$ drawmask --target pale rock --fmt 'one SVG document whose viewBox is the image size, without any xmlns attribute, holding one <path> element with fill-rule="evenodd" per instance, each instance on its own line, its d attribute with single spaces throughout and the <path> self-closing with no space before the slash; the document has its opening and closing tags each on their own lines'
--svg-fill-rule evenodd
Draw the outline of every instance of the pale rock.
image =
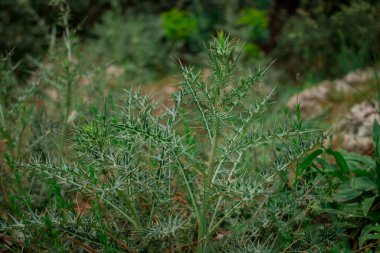
<svg viewBox="0 0 380 253">
<path fill-rule="evenodd" d="M 300 103 L 302 111 L 305 116 L 311 116 L 316 115 L 322 113 L 323 109 L 323 105 L 329 98 L 329 93 L 331 85 L 330 81 L 324 81 L 319 85 L 305 90 L 300 93 L 295 95 L 291 98 L 287 104 L 289 108 L 293 109 L 295 105 L 298 101 Z"/>
<path fill-rule="evenodd" d="M 347 150 L 352 152 L 356 152 L 366 154 L 371 154 L 373 147 L 373 125 L 375 120 L 380 121 L 380 117 L 378 109 L 378 103 L 370 101 L 371 102 L 366 101 L 359 104 L 353 106 L 348 114 L 341 120 L 335 124 L 335 133 L 333 141 L 334 144 Z"/>
<path fill-rule="evenodd" d="M 108 68 L 106 70 L 107 75 L 115 77 L 119 77 L 123 75 L 125 73 L 125 69 L 123 67 L 115 65 L 111 64 L 113 65 L 108 66 Z"/>
<path fill-rule="evenodd" d="M 52 88 L 47 88 L 45 91 L 46 93 L 50 98 L 51 99 L 54 101 L 57 101 L 58 99 L 58 93 L 56 89 Z"/>
<path fill-rule="evenodd" d="M 177 88 L 173 85 L 165 85 L 162 90 L 164 90 L 162 91 L 166 94 L 164 95 L 170 95 L 176 92 L 177 90 Z"/>
<path fill-rule="evenodd" d="M 335 91 L 339 93 L 346 94 L 352 92 L 353 88 L 346 82 L 342 80 L 338 80 L 334 82 L 334 86 L 333 87 Z"/>
<path fill-rule="evenodd" d="M 359 70 L 353 71 L 349 73 L 344 77 L 344 81 L 345 81 L 348 83 L 362 83 L 370 81 L 372 79 L 371 70 L 369 69 L 365 69 L 367 70 Z"/>
<path fill-rule="evenodd" d="M 354 94 L 357 90 L 356 85 L 366 84 L 375 78 L 375 76 L 372 69 L 369 68 L 364 70 L 359 70 L 353 71 L 347 74 L 344 78 L 333 81 L 324 81 L 317 85 L 313 87 L 306 89 L 290 98 L 288 103 L 288 107 L 292 109 L 296 103 L 296 102 L 300 102 L 301 108 L 305 117 L 313 117 L 317 116 L 322 113 L 323 113 L 324 109 L 328 109 L 327 107 L 333 106 L 334 101 L 334 96 L 338 95 L 338 96 Z M 380 72 L 377 73 L 380 75 Z"/>
<path fill-rule="evenodd" d="M 84 87 L 88 86 L 92 84 L 92 80 L 91 78 L 87 76 L 84 76 L 79 79 L 79 84 Z"/>
</svg>

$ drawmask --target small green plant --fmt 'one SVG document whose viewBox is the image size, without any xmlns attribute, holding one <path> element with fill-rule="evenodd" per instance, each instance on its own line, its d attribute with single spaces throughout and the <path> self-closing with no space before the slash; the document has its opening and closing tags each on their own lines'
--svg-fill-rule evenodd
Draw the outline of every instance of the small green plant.
<svg viewBox="0 0 380 253">
<path fill-rule="evenodd" d="M 307 153 L 324 140 L 323 134 L 304 129 L 299 105 L 294 118 L 287 110 L 288 117 L 283 124 L 276 123 L 265 127 L 260 117 L 273 97 L 274 89 L 265 95 L 255 86 L 262 78 L 268 69 L 259 69 L 239 78 L 238 64 L 241 48 L 236 41 L 221 33 L 210 43 L 209 52 L 211 76 L 203 77 L 195 68 L 179 64 L 183 80 L 180 91 L 173 96 L 173 105 L 166 108 L 165 112 L 158 113 L 156 103 L 132 90 L 126 92 L 125 104 L 120 108 L 105 105 L 103 114 L 75 129 L 75 133 L 71 138 L 78 156 L 76 160 L 69 162 L 34 159 L 27 163 L 8 160 L 9 167 L 18 175 L 22 171 L 30 171 L 45 179 L 47 186 L 37 190 L 44 201 L 44 208 L 38 208 L 26 190 L 16 198 L 23 200 L 17 207 L 17 216 L 0 222 L 0 230 L 11 238 L 16 238 L 20 247 L 43 249 L 74 249 L 140 252 L 223 252 L 232 251 L 237 244 L 248 251 L 264 249 L 278 250 L 287 248 L 276 240 L 282 238 L 280 226 L 275 226 L 271 222 L 282 222 L 282 227 L 288 222 L 286 211 L 278 213 L 277 206 L 281 201 L 271 200 L 284 189 L 279 186 L 291 167 Z M 284 205 L 291 207 L 285 199 Z M 246 238 L 242 242 L 236 238 Z"/>
<path fill-rule="evenodd" d="M 178 40 L 187 39 L 194 36 L 197 31 L 197 21 L 195 17 L 190 12 L 182 11 L 175 8 L 161 14 L 162 28 L 164 31 L 166 36 L 174 40 Z"/>
<path fill-rule="evenodd" d="M 324 190 L 320 192 L 320 198 L 324 199 L 324 205 L 321 211 L 330 215 L 331 223 L 335 216 L 335 222 L 339 224 L 349 240 L 353 242 L 353 250 L 373 250 L 378 251 L 380 234 L 378 219 L 379 219 L 379 210 L 380 170 L 379 162 L 380 132 L 380 126 L 376 120 L 373 128 L 374 158 L 356 153 L 350 153 L 343 151 L 336 151 L 329 149 L 318 149 L 312 152 L 297 168 L 297 175 L 303 175 L 303 179 L 321 180 L 325 180 Z M 329 162 L 329 159 L 320 157 L 323 153 L 333 158 L 334 162 Z"/>
</svg>

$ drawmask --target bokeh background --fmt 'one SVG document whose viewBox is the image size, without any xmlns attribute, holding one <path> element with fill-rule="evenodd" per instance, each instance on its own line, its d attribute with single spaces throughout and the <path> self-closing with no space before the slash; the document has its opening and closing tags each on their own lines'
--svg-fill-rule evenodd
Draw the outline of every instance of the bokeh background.
<svg viewBox="0 0 380 253">
<path fill-rule="evenodd" d="M 309 1 L 296 0 L 282 1 L 278 0 L 236 1 L 213 0 L 207 1 L 194 0 L 170 1 L 99 0 L 95 1 L 83 0 L 79 1 L 66 1 L 70 8 L 68 23 L 72 30 L 77 52 L 75 54 L 77 58 L 85 58 L 100 65 L 112 62 L 125 70 L 128 81 L 150 81 L 164 76 L 171 72 L 175 66 L 169 58 L 197 63 L 203 60 L 204 44 L 218 31 L 222 30 L 244 41 L 244 60 L 251 65 L 277 59 L 276 65 L 283 73 L 285 80 L 293 80 L 297 73 L 302 81 L 314 82 L 330 78 L 337 78 L 351 70 L 370 65 L 375 61 L 379 46 L 380 31 L 379 24 L 379 2 L 375 0 Z M 19 63 L 18 71 L 20 76 L 25 76 L 25 72 L 36 67 L 33 61 L 44 59 L 52 47 L 52 37 L 62 37 L 62 7 L 59 0 L 48 1 L 42 0 L 2 0 L 0 4 L 0 53 L 12 52 L 12 63 Z"/>
</svg>

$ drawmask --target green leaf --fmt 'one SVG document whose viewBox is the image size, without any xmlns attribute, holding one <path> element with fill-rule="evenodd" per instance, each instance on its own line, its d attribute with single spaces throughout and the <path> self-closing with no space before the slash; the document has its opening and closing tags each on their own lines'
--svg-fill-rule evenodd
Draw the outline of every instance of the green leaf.
<svg viewBox="0 0 380 253">
<path fill-rule="evenodd" d="M 375 170 L 375 178 L 378 190 L 379 193 L 380 191 L 380 128 L 379 124 L 376 119 L 374 122 L 373 133 L 374 150 L 376 163 Z"/>
<path fill-rule="evenodd" d="M 380 126 L 376 119 L 374 122 L 373 130 L 373 134 L 374 150 L 376 160 L 379 161 L 380 157 Z"/>
<path fill-rule="evenodd" d="M 354 189 L 350 188 L 346 188 L 344 189 L 336 189 L 338 190 L 334 193 L 332 195 L 335 201 L 342 202 L 351 200 L 359 196 L 364 192 Z"/>
<path fill-rule="evenodd" d="M 373 176 L 373 172 L 372 171 L 368 171 L 359 169 L 351 169 L 351 172 L 357 176 Z"/>
<path fill-rule="evenodd" d="M 343 155 L 349 167 L 351 172 L 359 176 L 367 175 L 371 174 L 372 176 L 372 173 L 375 167 L 375 160 L 371 157 L 365 155 L 361 155 L 361 154 L 342 151 L 340 153 Z"/>
<path fill-rule="evenodd" d="M 349 168 L 347 164 L 347 163 L 342 155 L 342 154 L 337 151 L 334 151 L 330 149 L 327 149 L 326 152 L 334 157 L 336 162 L 338 166 L 345 175 L 348 175 L 349 173 Z"/>
<path fill-rule="evenodd" d="M 351 188 L 352 188 L 356 190 L 363 191 L 369 191 L 373 190 L 377 188 L 376 183 L 368 177 L 355 177 L 357 178 L 353 178 L 350 180 Z"/>
<path fill-rule="evenodd" d="M 368 213 L 370 209 L 373 204 L 374 200 L 379 196 L 377 195 L 374 196 L 370 198 L 366 198 L 362 203 L 363 216 L 364 215 L 366 218 L 368 215 Z"/>
<path fill-rule="evenodd" d="M 362 205 L 361 207 L 360 203 L 351 203 L 343 205 L 342 210 L 342 214 L 348 217 L 363 217 L 362 210 Z"/>
<path fill-rule="evenodd" d="M 0 128 L 2 128 L 6 129 L 6 123 L 2 107 L 1 103 L 0 106 Z"/>
<path fill-rule="evenodd" d="M 309 167 L 312 162 L 323 152 L 321 149 L 319 149 L 314 151 L 304 159 L 302 163 L 298 166 L 296 170 L 298 176 L 299 175 L 305 170 L 305 169 Z"/>
<path fill-rule="evenodd" d="M 353 217 L 361 218 L 363 217 L 362 206 L 358 203 L 347 203 L 349 204 L 340 205 L 336 208 L 324 208 L 324 211 L 330 214 L 333 214 L 337 216 L 341 216 L 345 218 L 355 218 Z M 346 223 L 346 226 L 354 227 L 358 227 L 354 224 L 353 226 L 347 225 L 350 223 Z"/>
<path fill-rule="evenodd" d="M 369 240 L 379 240 L 380 238 L 380 225 L 378 224 L 370 224 L 363 228 L 359 238 L 359 245 L 361 248 L 363 247 L 365 242 Z"/>
</svg>

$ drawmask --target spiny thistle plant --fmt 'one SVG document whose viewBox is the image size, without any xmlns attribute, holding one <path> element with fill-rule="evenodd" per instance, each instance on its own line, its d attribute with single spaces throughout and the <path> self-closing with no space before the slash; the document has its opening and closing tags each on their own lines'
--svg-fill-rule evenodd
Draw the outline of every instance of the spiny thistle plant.
<svg viewBox="0 0 380 253">
<path fill-rule="evenodd" d="M 267 209 L 269 201 L 278 191 L 281 178 L 287 177 L 287 171 L 310 150 L 323 141 L 323 133 L 304 129 L 301 114 L 298 106 L 294 117 L 289 114 L 282 123 L 265 125 L 262 114 L 273 97 L 274 89 L 263 96 L 256 85 L 266 73 L 267 68 L 249 72 L 248 76 L 238 78 L 238 64 L 241 48 L 236 41 L 221 33 L 209 45 L 211 76 L 204 77 L 192 67 L 180 65 L 182 80 L 180 91 L 174 95 L 172 105 L 165 107 L 165 111 L 158 113 L 159 104 L 133 90 L 126 91 L 125 105 L 118 109 L 112 105 L 104 107 L 104 114 L 76 128 L 72 139 L 79 158 L 75 161 L 60 162 L 35 158 L 27 163 L 17 162 L 8 157 L 8 164 L 22 188 L 20 174 L 31 170 L 38 178 L 42 178 L 48 183 L 40 190 L 39 197 L 43 196 L 44 207 L 36 204 L 38 196 L 29 196 L 27 189 L 24 196 L 17 196 L 23 200 L 22 206 L 14 206 L 15 212 L 0 223 L 0 230 L 12 243 L 38 250 L 47 249 L 70 250 L 81 249 L 91 252 L 98 250 L 109 252 L 121 251 L 138 252 L 230 252 L 238 245 L 247 252 L 267 248 L 276 249 L 275 245 L 278 231 L 272 229 L 270 213 Z M 243 241 L 230 242 L 239 238 L 246 238 Z"/>
</svg>

